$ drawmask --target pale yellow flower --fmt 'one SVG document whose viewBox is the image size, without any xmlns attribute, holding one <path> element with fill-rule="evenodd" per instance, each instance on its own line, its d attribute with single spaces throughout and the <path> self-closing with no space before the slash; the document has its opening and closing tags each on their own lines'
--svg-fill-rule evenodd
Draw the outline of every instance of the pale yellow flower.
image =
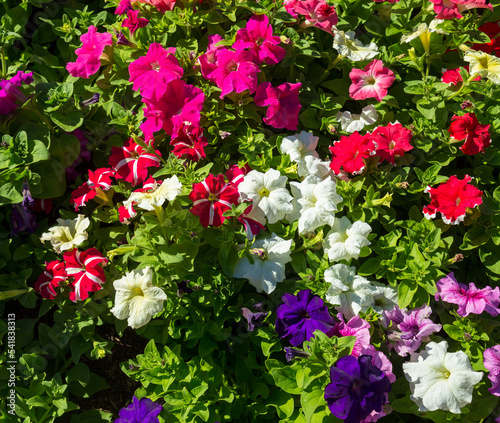
<svg viewBox="0 0 500 423">
<path fill-rule="evenodd" d="M 500 83 L 500 59 L 496 57 L 486 53 L 479 51 L 470 50 L 465 54 L 464 59 L 465 61 L 469 62 L 470 66 L 469 71 L 471 77 L 476 76 L 486 77 L 495 83 Z"/>
<path fill-rule="evenodd" d="M 86 231 L 90 224 L 89 219 L 80 214 L 74 219 L 57 219 L 58 225 L 51 228 L 50 227 L 48 232 L 42 234 L 40 238 L 41 241 L 50 241 L 56 253 L 60 253 L 66 250 L 70 250 L 82 243 L 88 238 L 88 234 Z"/>
</svg>

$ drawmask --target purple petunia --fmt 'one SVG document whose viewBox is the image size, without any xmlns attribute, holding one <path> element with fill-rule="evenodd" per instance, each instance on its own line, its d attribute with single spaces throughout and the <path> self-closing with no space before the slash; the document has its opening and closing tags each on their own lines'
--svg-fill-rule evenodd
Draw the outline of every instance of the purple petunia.
<svg viewBox="0 0 500 423">
<path fill-rule="evenodd" d="M 286 292 L 282 297 L 283 304 L 276 309 L 277 317 L 275 325 L 276 331 L 280 337 L 288 339 L 291 344 L 296 347 L 301 346 L 303 342 L 312 339 L 314 330 L 319 330 L 325 333 L 333 327 L 334 323 L 333 319 L 323 301 L 319 296 L 315 295 L 309 290 L 302 290 L 296 296 Z"/>
<path fill-rule="evenodd" d="M 257 311 L 253 312 L 247 308 L 243 307 L 240 309 L 243 316 L 247 321 L 247 331 L 253 331 L 257 327 L 261 326 L 264 320 L 267 316 L 269 312 L 264 312 L 262 303 L 258 303 L 251 307 Z"/>
<path fill-rule="evenodd" d="M 442 327 L 440 324 L 435 324 L 432 320 L 428 319 L 432 312 L 432 308 L 425 304 L 418 308 L 408 311 L 402 310 L 397 306 L 391 311 L 384 311 L 382 317 L 382 323 L 385 328 L 391 327 L 392 330 L 388 331 L 388 338 L 396 342 L 389 345 L 389 348 L 394 348 L 398 355 L 405 356 L 414 352 L 420 347 L 421 343 L 430 341 L 429 337 L 432 333 L 440 331 Z"/>
<path fill-rule="evenodd" d="M 362 355 L 358 358 L 351 356 L 345 356 L 339 359 L 335 365 L 330 370 L 331 383 L 326 386 L 325 393 L 325 399 L 332 414 L 341 419 L 344 419 L 344 423 L 359 423 L 374 411 L 380 412 L 387 399 L 387 394 L 391 389 L 391 384 L 387 376 L 379 368 L 372 364 L 370 355 Z"/>
<path fill-rule="evenodd" d="M 157 417 L 162 410 L 162 406 L 154 402 L 148 398 L 142 398 L 140 401 L 134 394 L 133 398 L 133 402 L 127 407 L 120 410 L 118 419 L 113 422 L 116 423 L 159 423 L 159 419 Z"/>
<path fill-rule="evenodd" d="M 484 365 L 489 371 L 488 377 L 492 383 L 492 387 L 488 389 L 490 393 L 496 396 L 500 396 L 500 344 L 492 347 L 485 350 L 483 354 Z"/>
</svg>

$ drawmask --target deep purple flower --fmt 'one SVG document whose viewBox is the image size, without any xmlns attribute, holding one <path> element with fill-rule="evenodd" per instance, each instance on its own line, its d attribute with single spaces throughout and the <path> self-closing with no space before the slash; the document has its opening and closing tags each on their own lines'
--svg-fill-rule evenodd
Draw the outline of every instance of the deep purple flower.
<svg viewBox="0 0 500 423">
<path fill-rule="evenodd" d="M 35 216 L 32 210 L 35 203 L 30 192 L 28 183 L 25 181 L 22 187 L 23 201 L 20 203 L 13 205 L 11 220 L 12 235 L 17 236 L 20 232 L 33 233 L 36 227 L 36 221 Z"/>
<path fill-rule="evenodd" d="M 454 276 L 453 271 L 445 277 L 441 279 L 436 283 L 438 291 L 435 295 L 436 300 L 440 299 L 446 302 L 459 305 L 457 312 L 460 316 L 465 317 L 471 313 L 476 314 L 480 314 L 485 311 L 493 316 L 500 315 L 500 310 L 498 307 L 500 303 L 500 290 L 498 286 L 493 289 L 489 286 L 479 290 L 472 281 L 467 288 L 466 284 L 458 283 Z"/>
<path fill-rule="evenodd" d="M 390 344 L 389 349 L 394 348 L 399 355 L 403 357 L 416 351 L 420 346 L 422 342 L 427 342 L 431 339 L 427 338 L 433 333 L 439 331 L 443 328 L 440 324 L 436 324 L 428 318 L 432 314 L 432 309 L 424 303 L 421 307 L 408 311 L 402 310 L 396 305 L 392 311 L 383 311 L 382 319 L 382 323 L 385 328 L 389 328 L 393 330 L 388 331 L 388 337 L 396 343 Z"/>
<path fill-rule="evenodd" d="M 94 95 L 89 99 L 82 101 L 81 104 L 82 107 L 87 107 L 93 104 L 98 103 L 100 98 L 100 94 L 98 93 L 94 93 Z"/>
<path fill-rule="evenodd" d="M 380 412 L 387 398 L 386 394 L 391 390 L 391 384 L 387 376 L 377 367 L 371 363 L 372 357 L 369 355 L 361 355 L 358 359 L 353 356 L 345 356 L 339 359 L 334 367 L 330 368 L 331 383 L 326 386 L 325 393 L 325 399 L 332 414 L 341 419 L 344 419 L 344 423 L 359 423 L 374 411 Z"/>
<path fill-rule="evenodd" d="M 127 39 L 125 35 L 121 32 L 116 33 L 115 31 L 117 37 L 117 41 L 116 43 L 117 45 L 130 46 L 134 46 L 134 43 L 133 43 Z"/>
<path fill-rule="evenodd" d="M 311 354 L 308 353 L 302 350 L 295 349 L 290 347 L 285 347 L 284 350 L 285 350 L 286 358 L 287 362 L 293 361 L 294 358 L 308 358 Z"/>
<path fill-rule="evenodd" d="M 247 330 L 249 331 L 253 331 L 256 327 L 261 326 L 268 313 L 266 312 L 261 311 L 253 312 L 247 308 L 242 307 L 241 310 L 243 316 L 247 321 L 248 327 L 247 325 Z M 253 307 L 254 308 L 258 308 L 256 303 Z M 262 310 L 261 306 L 260 309 Z"/>
<path fill-rule="evenodd" d="M 159 423 L 159 419 L 157 417 L 162 410 L 162 406 L 154 402 L 148 398 L 143 398 L 139 401 L 135 395 L 133 397 L 133 402 L 128 407 L 120 409 L 119 415 L 120 417 L 113 423 Z"/>
<path fill-rule="evenodd" d="M 488 377 L 492 383 L 492 387 L 488 389 L 490 393 L 496 396 L 500 396 L 500 344 L 492 347 L 485 350 L 483 354 L 484 365 L 489 371 Z"/>
<path fill-rule="evenodd" d="M 283 304 L 276 309 L 277 317 L 275 325 L 276 331 L 281 338 L 286 338 L 294 346 L 301 346 L 303 342 L 312 339 L 314 330 L 319 330 L 326 333 L 334 324 L 333 319 L 323 301 L 319 296 L 315 295 L 309 290 L 302 290 L 296 296 L 286 292 L 282 297 Z"/>
</svg>

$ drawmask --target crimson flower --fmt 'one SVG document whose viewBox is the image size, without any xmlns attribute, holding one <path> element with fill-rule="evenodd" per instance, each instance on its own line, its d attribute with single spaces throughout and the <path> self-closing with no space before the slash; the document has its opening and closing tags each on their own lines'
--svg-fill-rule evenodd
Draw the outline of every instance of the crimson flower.
<svg viewBox="0 0 500 423">
<path fill-rule="evenodd" d="M 338 16 L 334 7 L 329 5 L 325 0 L 304 0 L 302 1 L 288 2 L 289 3 L 284 5 L 288 13 L 292 14 L 292 16 L 297 17 L 297 15 L 303 15 L 307 21 L 301 26 L 315 26 L 327 32 L 332 33 L 332 27 L 338 24 Z"/>
<path fill-rule="evenodd" d="M 351 69 L 349 76 L 352 82 L 349 91 L 350 97 L 356 100 L 361 100 L 369 98 L 374 98 L 378 101 L 380 101 L 388 94 L 388 89 L 392 84 L 395 79 L 395 75 L 390 69 L 383 67 L 383 61 L 375 59 L 367 65 L 364 70 L 356 69 Z"/>
<path fill-rule="evenodd" d="M 230 209 L 232 204 L 238 204 L 239 193 L 237 187 L 230 183 L 226 183 L 223 175 L 214 176 L 210 173 L 204 181 L 193 185 L 193 190 L 189 196 L 190 200 L 193 201 L 193 206 L 190 210 L 191 213 L 200 217 L 200 222 L 204 227 L 213 226 L 221 226 L 224 221 L 228 218 L 221 215 L 225 212 Z"/>
<path fill-rule="evenodd" d="M 246 164 L 242 167 L 238 167 L 240 166 L 236 164 L 231 166 L 230 166 L 228 170 L 226 171 L 225 175 L 229 182 L 234 185 L 237 186 L 242 182 L 243 182 L 244 176 L 250 172 L 252 170 L 248 164 Z"/>
<path fill-rule="evenodd" d="M 476 115 L 472 113 L 468 113 L 461 116 L 453 116 L 449 130 L 452 139 L 459 140 L 465 140 L 465 143 L 459 148 L 463 153 L 469 155 L 473 155 L 480 152 L 483 153 L 487 147 L 491 145 L 491 140 L 489 132 L 490 125 L 479 124 Z"/>
<path fill-rule="evenodd" d="M 138 16 L 140 12 L 139 10 L 128 10 L 127 13 L 127 17 L 122 23 L 122 27 L 125 27 L 129 28 L 130 32 L 133 33 L 138 29 L 146 26 L 149 22 L 149 20 Z"/>
<path fill-rule="evenodd" d="M 76 248 L 63 254 L 63 258 L 66 263 L 66 272 L 68 276 L 74 277 L 74 281 L 69 283 L 73 290 L 69 295 L 70 299 L 75 302 L 81 300 L 83 301 L 89 297 L 89 292 L 95 292 L 101 289 L 105 279 L 104 271 L 101 266 L 101 263 L 107 264 L 108 260 L 95 248 L 91 248 L 86 251 L 80 252 Z"/>
<path fill-rule="evenodd" d="M 347 136 L 341 136 L 340 140 L 335 142 L 329 149 L 333 156 L 330 167 L 337 175 L 341 175 L 341 167 L 344 172 L 353 174 L 353 175 L 361 173 L 364 169 L 365 165 L 365 159 L 375 154 L 376 147 L 372 139 L 369 134 L 362 136 L 357 131 Z"/>
<path fill-rule="evenodd" d="M 75 206 L 75 210 L 85 205 L 87 201 L 88 201 L 95 197 L 96 195 L 106 201 L 108 200 L 106 195 L 102 190 L 108 190 L 111 186 L 111 176 L 114 176 L 115 171 L 107 168 L 101 168 L 93 172 L 89 170 L 89 177 L 88 181 L 74 191 L 71 196 L 71 201 Z"/>
<path fill-rule="evenodd" d="M 474 44 L 472 47 L 473 50 L 480 51 L 500 57 L 500 38 L 497 37 L 500 33 L 500 26 L 498 22 L 489 22 L 479 26 L 478 30 L 484 33 L 492 40 L 488 43 L 480 44 Z"/>
<path fill-rule="evenodd" d="M 174 146 L 173 153 L 180 158 L 187 157 L 188 159 L 196 162 L 206 157 L 204 147 L 209 144 L 203 134 L 203 129 L 188 122 L 187 125 L 184 121 L 179 128 L 177 136 L 171 138 L 170 145 Z"/>
<path fill-rule="evenodd" d="M 34 289 L 41 294 L 43 298 L 54 299 L 57 295 L 55 288 L 59 286 L 61 282 L 67 279 L 67 276 L 64 262 L 56 260 L 50 262 L 46 262 L 46 270 L 41 274 L 37 280 L 34 285 Z"/>
<path fill-rule="evenodd" d="M 266 124 L 278 129 L 285 128 L 291 130 L 296 130 L 298 125 L 298 117 L 301 107 L 298 96 L 299 90 L 302 84 L 301 83 L 291 84 L 287 82 L 276 87 L 272 87 L 271 83 L 265 82 L 259 85 L 254 100 L 256 105 L 261 106 L 269 106 L 266 113 L 266 117 L 263 119 Z"/>
<path fill-rule="evenodd" d="M 159 167 L 160 159 L 156 156 L 148 152 L 142 147 L 134 142 L 135 141 L 131 138 L 120 148 L 115 146 L 111 150 L 112 155 L 109 158 L 109 165 L 115 169 L 116 173 L 116 178 L 121 178 L 135 186 L 142 183 L 148 176 L 148 167 Z M 156 150 L 157 155 L 160 155 L 160 151 Z"/>
<path fill-rule="evenodd" d="M 376 154 L 381 157 L 382 160 L 386 160 L 395 165 L 395 158 L 403 156 L 405 152 L 412 150 L 413 148 L 410 144 L 412 134 L 410 130 L 404 127 L 399 123 L 394 124 L 390 123 L 386 126 L 379 126 L 372 132 L 371 137 L 377 147 Z"/>
<path fill-rule="evenodd" d="M 447 224 L 458 224 L 464 220 L 467 208 L 473 208 L 482 203 L 482 197 L 483 192 L 469 183 L 473 179 L 467 175 L 461 180 L 452 175 L 447 182 L 440 185 L 436 188 L 427 187 L 425 191 L 430 194 L 431 200 L 431 204 L 423 208 L 424 216 L 428 219 L 436 217 L 437 211 L 441 213 L 443 221 Z"/>
</svg>

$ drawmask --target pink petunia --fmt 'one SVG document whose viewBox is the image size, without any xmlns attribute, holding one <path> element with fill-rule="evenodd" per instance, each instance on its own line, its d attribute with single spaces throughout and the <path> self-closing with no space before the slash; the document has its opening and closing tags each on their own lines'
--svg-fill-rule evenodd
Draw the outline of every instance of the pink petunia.
<svg viewBox="0 0 500 423">
<path fill-rule="evenodd" d="M 492 347 L 485 350 L 483 354 L 484 367 L 489 370 L 488 377 L 492 383 L 492 387 L 488 389 L 491 394 L 496 396 L 500 396 L 500 344 Z"/>
<path fill-rule="evenodd" d="M 411 131 L 398 123 L 393 124 L 389 123 L 388 125 L 376 127 L 370 136 L 377 147 L 376 153 L 382 160 L 386 160 L 395 165 L 395 158 L 403 156 L 405 152 L 412 150 L 413 148 L 410 144 L 410 142 L 412 135 Z"/>
<path fill-rule="evenodd" d="M 332 33 L 332 29 L 338 22 L 338 16 L 334 6 L 330 5 L 325 0 L 306 0 L 302 1 L 288 1 L 285 5 L 286 11 L 296 18 L 299 14 L 305 17 L 305 21 L 302 26 L 306 27 L 311 26 L 315 26 L 327 32 Z"/>
<path fill-rule="evenodd" d="M 435 19 L 459 19 L 463 17 L 461 13 L 467 10 L 475 8 L 486 8 L 493 11 L 493 7 L 491 4 L 487 4 L 487 0 L 430 0 L 434 5 L 434 10 L 437 15 Z"/>
<path fill-rule="evenodd" d="M 164 49 L 159 43 L 152 43 L 149 47 L 147 54 L 132 62 L 129 66 L 130 82 L 133 82 L 133 89 L 136 91 L 140 90 L 143 97 L 152 101 L 159 101 L 166 91 L 169 83 L 174 80 L 182 78 L 183 70 L 174 54 L 177 49 L 173 48 Z"/>
<path fill-rule="evenodd" d="M 204 97 L 203 91 L 199 88 L 185 83 L 185 81 L 176 79 L 172 81 L 167 85 L 167 89 L 163 96 L 157 101 L 150 100 L 145 98 L 142 99 L 146 106 L 143 113 L 147 120 L 141 125 L 141 129 L 148 139 L 153 137 L 153 133 L 158 131 L 163 128 L 169 136 L 177 136 L 181 127 L 184 122 L 188 122 L 196 126 L 198 126 L 201 117 L 200 113 L 203 107 Z"/>
<path fill-rule="evenodd" d="M 161 13 L 165 13 L 167 11 L 173 10 L 174 6 L 175 6 L 176 0 L 135 0 L 141 3 L 144 3 L 149 4 L 157 8 Z"/>
<path fill-rule="evenodd" d="M 388 89 L 392 84 L 395 79 L 394 73 L 390 69 L 383 67 L 383 61 L 375 59 L 365 67 L 364 70 L 356 69 L 352 69 L 349 75 L 352 83 L 349 89 L 350 97 L 356 100 L 363 100 L 369 98 L 374 98 L 378 101 L 380 101 L 388 94 Z"/>
<path fill-rule="evenodd" d="M 31 84 L 33 81 L 32 72 L 26 72 L 18 71 L 16 75 L 7 80 L 0 80 L 0 114 L 6 115 L 14 111 L 21 104 L 25 103 L 28 99 L 19 88 L 24 84 Z"/>
<path fill-rule="evenodd" d="M 208 75 L 208 78 L 214 80 L 217 85 L 222 91 L 220 98 L 222 98 L 231 92 L 240 93 L 247 90 L 252 94 L 257 90 L 257 73 L 261 71 L 258 66 L 253 61 L 252 55 L 249 51 L 243 50 L 233 51 L 226 48 L 218 51 L 217 68 Z"/>
<path fill-rule="evenodd" d="M 170 142 L 170 145 L 174 146 L 173 154 L 180 158 L 187 158 L 192 161 L 198 161 L 206 157 L 204 147 L 209 144 L 203 134 L 203 129 L 190 123 L 183 122 L 178 131 L 177 136 L 172 138 Z"/>
<path fill-rule="evenodd" d="M 357 131 L 347 136 L 341 136 L 340 140 L 335 142 L 334 145 L 329 147 L 329 149 L 333 156 L 329 167 L 339 176 L 341 173 L 341 169 L 345 172 L 355 175 L 361 173 L 365 167 L 365 159 L 366 159 L 375 154 L 376 147 L 372 139 L 369 134 L 362 136 Z"/>
<path fill-rule="evenodd" d="M 115 14 L 120 15 L 126 14 L 128 11 L 133 10 L 130 0 L 120 0 L 120 1 L 115 11 Z"/>
<path fill-rule="evenodd" d="M 280 42 L 280 37 L 272 35 L 273 30 L 269 22 L 269 18 L 265 15 L 254 15 L 247 23 L 246 27 L 238 30 L 236 36 L 233 46 L 234 50 L 243 49 L 249 49 L 257 59 L 257 64 L 264 62 L 270 65 L 274 65 L 280 62 L 285 57 L 285 50 L 279 46 Z"/>
<path fill-rule="evenodd" d="M 97 196 L 106 201 L 107 197 L 103 191 L 110 189 L 112 183 L 111 178 L 115 173 L 115 171 L 107 168 L 101 168 L 93 172 L 89 170 L 89 177 L 87 182 L 72 192 L 71 198 L 70 202 L 75 205 L 75 210 L 83 206 L 90 200 Z"/>
<path fill-rule="evenodd" d="M 362 349 L 368 347 L 370 344 L 370 324 L 358 316 L 353 316 L 346 324 L 343 314 L 340 313 L 336 315 L 340 322 L 327 332 L 328 337 L 337 336 L 337 337 L 348 336 L 355 336 L 356 338 L 354 346 L 351 355 L 358 357 L 362 354 Z"/>
<path fill-rule="evenodd" d="M 464 144 L 459 148 L 463 153 L 468 155 L 472 155 L 485 152 L 485 148 L 490 147 L 491 139 L 489 132 L 490 125 L 479 124 L 476 115 L 472 113 L 467 113 L 462 116 L 453 115 L 449 130 L 452 139 L 457 140 L 465 140 Z"/>
<path fill-rule="evenodd" d="M 291 84 L 287 82 L 276 87 L 272 87 L 271 83 L 267 82 L 263 82 L 258 87 L 254 100 L 256 105 L 261 106 L 269 106 L 266 112 L 266 117 L 263 119 L 266 124 L 278 129 L 285 128 L 291 130 L 296 130 L 298 125 L 298 117 L 301 107 L 298 96 L 299 91 L 302 83 Z"/>
<path fill-rule="evenodd" d="M 472 281 L 467 288 L 466 284 L 458 283 L 454 276 L 454 272 L 452 272 L 445 277 L 439 280 L 436 284 L 438 292 L 434 295 L 436 300 L 440 299 L 451 304 L 457 304 L 458 308 L 457 313 L 464 318 L 470 314 L 480 314 L 485 311 L 491 315 L 496 316 L 500 314 L 500 310 L 498 307 L 500 303 L 500 288 L 496 286 L 494 290 L 490 286 L 479 290 Z"/>
<path fill-rule="evenodd" d="M 223 37 L 218 34 L 208 35 L 208 45 L 206 53 L 205 53 L 198 58 L 198 61 L 200 65 L 200 69 L 202 74 L 206 79 L 214 81 L 215 79 L 215 74 L 216 73 L 212 74 L 217 68 L 217 62 L 219 51 L 227 46 L 221 45 L 216 46 L 216 44 L 223 40 Z M 209 77 L 210 74 L 214 75 L 213 77 Z"/>
<path fill-rule="evenodd" d="M 50 262 L 46 262 L 46 267 L 45 271 L 41 274 L 37 280 L 34 285 L 34 289 L 41 294 L 43 298 L 54 299 L 58 293 L 55 288 L 59 287 L 61 283 L 67 279 L 67 276 L 64 262 L 56 260 Z"/>
<path fill-rule="evenodd" d="M 108 33 L 98 33 L 95 26 L 91 25 L 86 34 L 81 35 L 80 40 L 82 43 L 82 47 L 78 48 L 75 52 L 78 56 L 76 62 L 71 62 L 67 64 L 66 68 L 71 75 L 75 77 L 88 78 L 92 75 L 98 72 L 101 65 L 100 58 L 106 45 L 112 45 L 112 36 Z"/>
<path fill-rule="evenodd" d="M 79 252 L 75 247 L 74 249 L 63 254 L 63 258 L 66 264 L 66 271 L 68 275 L 73 277 L 74 281 L 70 282 L 70 286 L 74 290 L 69 294 L 69 298 L 73 301 L 83 301 L 89 297 L 89 292 L 95 292 L 101 289 L 105 281 L 105 276 L 104 271 L 101 266 L 109 261 L 95 248 L 91 248 L 83 252 Z"/>
<path fill-rule="evenodd" d="M 427 187 L 424 192 L 429 193 L 431 198 L 431 204 L 423 208 L 424 215 L 428 220 L 436 217 L 437 211 L 441 213 L 443 221 L 447 224 L 455 225 L 463 221 L 465 217 L 467 208 L 474 208 L 482 203 L 482 196 L 483 192 L 468 182 L 472 180 L 471 176 L 465 175 L 464 179 L 460 180 L 454 175 L 449 178 L 447 182 L 440 185 L 436 188 Z"/>
<path fill-rule="evenodd" d="M 142 183 L 148 176 L 148 167 L 158 167 L 160 163 L 160 159 L 155 155 L 151 154 L 142 147 L 134 142 L 134 141 L 131 137 L 121 148 L 114 146 L 111 150 L 111 155 L 108 161 L 109 165 L 116 171 L 115 178 L 121 178 L 135 186 Z M 160 156 L 160 152 L 156 150 L 157 155 Z"/>
<path fill-rule="evenodd" d="M 140 12 L 139 10 L 130 10 L 128 11 L 127 12 L 127 17 L 122 23 L 122 27 L 126 27 L 130 29 L 130 33 L 133 33 L 140 28 L 145 27 L 149 22 L 149 20 L 138 16 Z"/>
</svg>

